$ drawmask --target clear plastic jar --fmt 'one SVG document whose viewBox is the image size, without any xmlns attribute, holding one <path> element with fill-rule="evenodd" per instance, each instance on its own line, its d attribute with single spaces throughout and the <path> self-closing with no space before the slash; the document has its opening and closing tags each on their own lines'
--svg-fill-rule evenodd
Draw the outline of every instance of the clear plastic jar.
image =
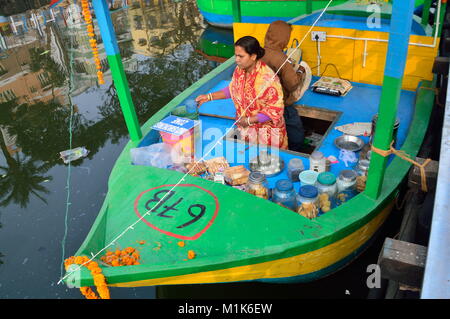
<svg viewBox="0 0 450 319">
<path fill-rule="evenodd" d="M 310 170 L 304 170 L 306 171 L 302 171 L 299 175 L 299 180 L 301 184 L 301 186 L 309 185 L 313 185 L 314 186 L 317 180 L 318 172 Z"/>
<path fill-rule="evenodd" d="M 298 182 L 299 180 L 299 175 L 304 169 L 303 161 L 301 159 L 297 158 L 294 158 L 289 161 L 287 171 L 288 178 L 293 182 Z"/>
<path fill-rule="evenodd" d="M 300 187 L 297 197 L 298 204 L 299 206 L 304 203 L 316 203 L 318 198 L 318 191 L 316 187 L 312 185 L 306 185 Z"/>
<path fill-rule="evenodd" d="M 297 212 L 301 215 L 308 218 L 314 218 L 318 215 L 319 211 L 317 206 L 318 192 L 317 187 L 310 185 L 300 186 L 300 188 L 297 196 L 298 206 Z"/>
<path fill-rule="evenodd" d="M 295 211 L 297 210 L 297 203 L 296 194 L 292 182 L 286 179 L 282 179 L 277 181 L 272 193 L 272 201 L 282 206 Z"/>
<path fill-rule="evenodd" d="M 356 188 L 358 192 L 363 192 L 365 189 L 370 161 L 365 159 L 361 159 L 363 160 L 360 160 L 356 168 L 357 176 L 358 174 L 356 181 Z"/>
<path fill-rule="evenodd" d="M 310 156 L 309 161 L 310 159 L 310 170 L 312 170 L 320 173 L 326 171 L 326 159 L 321 151 L 314 151 Z"/>
<path fill-rule="evenodd" d="M 268 190 L 266 178 L 264 174 L 260 172 L 256 171 L 249 173 L 249 176 L 248 181 L 245 187 L 246 192 L 262 198 L 267 199 L 269 198 L 269 192 Z"/>
<path fill-rule="evenodd" d="M 318 176 L 316 184 L 319 194 L 326 193 L 328 194 L 330 198 L 333 198 L 336 194 L 337 191 L 336 178 L 334 174 L 330 172 L 323 172 L 318 175 Z"/>
<path fill-rule="evenodd" d="M 353 197 L 357 194 L 356 188 L 357 174 L 354 170 L 342 170 L 339 175 L 337 181 L 337 188 L 338 190 L 335 203 L 338 206 L 347 201 Z"/>
</svg>

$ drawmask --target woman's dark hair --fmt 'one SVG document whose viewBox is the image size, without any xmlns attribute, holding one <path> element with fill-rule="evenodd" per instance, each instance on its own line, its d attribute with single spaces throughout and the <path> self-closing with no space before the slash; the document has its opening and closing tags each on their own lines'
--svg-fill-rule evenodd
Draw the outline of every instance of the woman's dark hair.
<svg viewBox="0 0 450 319">
<path fill-rule="evenodd" d="M 251 36 L 244 36 L 236 41 L 235 46 L 239 46 L 243 48 L 248 54 L 253 55 L 251 54 L 256 54 L 258 59 L 262 58 L 264 56 L 265 52 L 264 48 L 261 47 L 257 39 Z"/>
</svg>

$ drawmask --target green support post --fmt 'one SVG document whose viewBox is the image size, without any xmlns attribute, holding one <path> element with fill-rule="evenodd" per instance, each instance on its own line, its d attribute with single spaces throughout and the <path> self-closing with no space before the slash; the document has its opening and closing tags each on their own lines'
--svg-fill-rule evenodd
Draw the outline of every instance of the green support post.
<svg viewBox="0 0 450 319">
<path fill-rule="evenodd" d="M 375 133 L 373 140 L 373 146 L 378 149 L 388 151 L 392 142 L 393 128 L 395 123 L 398 105 L 400 98 L 402 83 L 408 52 L 409 39 L 411 30 L 414 5 L 414 0 L 403 0 L 399 1 L 394 1 L 390 29 L 388 48 L 383 84 L 379 107 Z M 372 151 L 366 187 L 364 193 L 370 198 L 377 200 L 383 185 L 384 177 L 388 158 Z"/>
<path fill-rule="evenodd" d="M 130 139 L 134 142 L 138 142 L 142 138 L 142 134 L 137 117 L 126 77 L 123 66 L 117 41 L 108 6 L 105 0 L 94 0 L 92 1 L 100 31 L 110 67 L 114 85 L 116 88 L 120 104 L 128 130 L 130 135 Z"/>
<path fill-rule="evenodd" d="M 232 4 L 233 22 L 241 23 L 241 9 L 240 0 L 232 0 Z"/>
</svg>

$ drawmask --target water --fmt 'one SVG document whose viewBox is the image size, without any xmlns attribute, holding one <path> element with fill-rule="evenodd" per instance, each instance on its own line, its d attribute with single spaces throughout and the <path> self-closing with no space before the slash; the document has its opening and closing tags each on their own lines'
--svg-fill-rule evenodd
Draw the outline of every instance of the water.
<svg viewBox="0 0 450 319">
<path fill-rule="evenodd" d="M 56 283 L 60 280 L 66 209 L 68 168 L 59 157 L 61 151 L 83 146 L 90 152 L 87 156 L 71 163 L 70 176 L 70 193 L 64 258 L 74 255 L 93 224 L 107 192 L 107 181 L 115 161 L 128 140 L 128 135 L 110 73 L 102 44 L 98 41 L 106 85 L 97 86 L 95 66 L 90 49 L 84 23 L 70 23 L 75 15 L 63 17 L 58 8 L 55 12 L 56 22 L 40 26 L 42 30 L 18 28 L 18 35 L 1 32 L 9 50 L 0 49 L 0 92 L 4 94 L 0 98 L 0 125 L 2 134 L 0 141 L 0 298 L 84 298 L 79 291 Z M 194 0 L 181 2 L 163 1 L 131 1 L 129 8 L 119 8 L 111 13 L 138 118 L 141 124 L 174 97 L 216 66 L 195 51 L 199 38 L 206 26 L 197 10 Z M 149 287 L 133 289 L 111 288 L 112 298 L 155 298 L 155 288 Z M 72 93 L 69 100 L 69 66 L 72 58 L 74 62 Z M 71 112 L 70 100 L 73 104 L 72 131 L 72 145 L 68 144 Z"/>
<path fill-rule="evenodd" d="M 0 48 L 6 44 L 10 49 L 0 51 L 0 127 L 2 133 L 0 139 L 0 299 L 25 299 L 84 298 L 77 289 L 70 289 L 56 282 L 60 279 L 64 237 L 64 258 L 69 257 L 77 251 L 92 225 L 107 193 L 107 181 L 114 163 L 128 139 L 128 135 L 101 43 L 99 45 L 106 85 L 98 86 L 93 60 L 85 60 L 92 57 L 83 24 L 71 23 L 76 14 L 62 17 L 56 9 L 56 22 L 43 25 L 38 29 L 18 27 L 18 35 L 2 32 Z M 141 124 L 174 97 L 217 65 L 196 52 L 199 41 L 206 28 L 193 0 L 178 1 L 131 1 L 128 8 L 118 8 L 111 12 L 134 104 Z M 316 282 L 296 285 L 273 285 L 254 283 L 135 288 L 111 288 L 111 298 L 153 298 L 157 297 L 180 298 L 303 298 L 365 298 L 368 291 L 366 283 L 368 265 L 376 262 L 385 235 L 393 236 L 399 220 L 394 219 L 375 243 L 364 255 L 342 271 Z M 84 147 L 90 152 L 87 156 L 71 163 L 70 170 L 59 157 L 59 152 L 77 147 Z M 67 235 L 65 239 L 65 220 L 68 180 L 70 193 L 67 223 Z M 69 64 L 74 59 L 73 81 L 69 100 Z M 69 144 L 69 126 L 72 122 L 72 145 Z M 71 120 L 71 101 L 74 112 Z"/>
</svg>

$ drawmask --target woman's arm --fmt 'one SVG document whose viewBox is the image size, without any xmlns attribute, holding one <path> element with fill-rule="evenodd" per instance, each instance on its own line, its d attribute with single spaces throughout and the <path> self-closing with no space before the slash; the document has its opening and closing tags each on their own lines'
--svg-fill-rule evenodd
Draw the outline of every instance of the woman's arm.
<svg viewBox="0 0 450 319">
<path fill-rule="evenodd" d="M 214 100 L 230 98 L 227 95 L 226 90 L 227 88 L 218 91 L 206 94 L 199 95 L 195 100 L 197 103 L 198 107 L 200 107 L 203 103 Z"/>
</svg>

